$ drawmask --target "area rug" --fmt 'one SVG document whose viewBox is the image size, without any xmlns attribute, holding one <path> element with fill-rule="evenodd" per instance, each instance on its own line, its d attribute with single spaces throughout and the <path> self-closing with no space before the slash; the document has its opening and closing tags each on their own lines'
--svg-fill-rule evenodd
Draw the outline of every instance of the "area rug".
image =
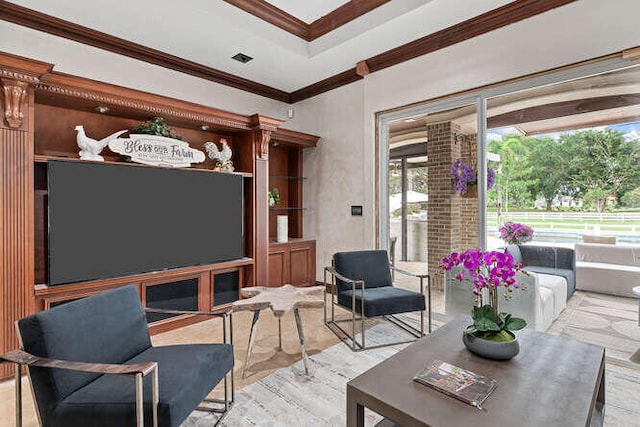
<svg viewBox="0 0 640 427">
<path fill-rule="evenodd" d="M 562 335 L 574 338 L 584 342 L 605 346 L 607 360 L 633 368 L 640 368 L 639 360 L 635 356 L 640 348 L 640 326 L 638 326 L 638 299 L 617 297 L 594 293 L 576 291 L 565 309 L 547 332 L 554 334 Z"/>
<path fill-rule="evenodd" d="M 236 392 L 236 401 L 232 410 L 220 425 L 230 427 L 262 426 L 266 427 L 307 426 L 345 426 L 346 400 L 345 395 L 347 382 L 396 353 L 409 344 L 404 344 L 357 352 L 353 352 L 343 343 L 339 343 L 317 354 L 310 356 L 310 376 L 304 376 L 301 360 L 290 367 L 279 369 L 270 375 Z M 396 339 L 403 332 L 388 322 L 381 322 L 367 329 L 366 336 L 367 342 L 373 345 Z M 207 413 L 195 411 L 182 425 L 182 427 L 199 427 L 210 426 L 215 422 L 216 416 Z M 373 426 L 383 418 L 370 411 L 366 411 L 366 426 Z M 443 321 L 434 319 L 434 329 L 442 325 Z M 416 324 L 416 320 L 406 316 L 403 320 Z"/>
</svg>

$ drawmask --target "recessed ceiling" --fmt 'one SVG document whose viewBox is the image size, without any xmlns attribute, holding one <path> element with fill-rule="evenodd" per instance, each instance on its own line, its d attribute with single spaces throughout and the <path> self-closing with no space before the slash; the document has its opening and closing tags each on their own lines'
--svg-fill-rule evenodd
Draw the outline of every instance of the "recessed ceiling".
<svg viewBox="0 0 640 427">
<path fill-rule="evenodd" d="M 360 61 L 509 3 L 509 0 L 484 0 L 478 3 L 465 0 L 392 0 L 311 42 L 307 42 L 232 5 L 221 0 L 192 0 L 185 2 L 162 0 L 93 0 L 87 3 L 74 0 L 14 0 L 12 3 L 87 27 L 259 83 L 288 92 L 292 92 L 352 68 Z M 290 6 L 297 5 L 299 11 L 290 10 L 301 17 L 302 11 L 321 11 L 318 5 L 334 7 L 343 0 L 289 0 Z M 230 59 L 238 52 L 242 52 L 254 58 L 249 64 L 241 64 Z"/>
<path fill-rule="evenodd" d="M 342 5 L 349 2 L 349 0 L 266 0 L 267 2 L 293 16 L 309 24 L 333 11 Z"/>
<path fill-rule="evenodd" d="M 453 45 L 576 1 L 569 0 L 370 0 L 192 0 L 185 2 L 162 0 L 94 0 L 87 2 L 72 0 L 0 0 L 0 19 L 112 52 L 289 103 L 293 103 L 361 79 L 365 75 Z M 231 59 L 239 51 L 255 59 L 243 65 Z M 75 69 L 68 69 L 55 58 L 48 60 L 55 63 L 57 71 L 74 73 Z M 10 34 L 12 28 L 0 20 L 0 40 L 5 39 L 2 33 Z"/>
</svg>

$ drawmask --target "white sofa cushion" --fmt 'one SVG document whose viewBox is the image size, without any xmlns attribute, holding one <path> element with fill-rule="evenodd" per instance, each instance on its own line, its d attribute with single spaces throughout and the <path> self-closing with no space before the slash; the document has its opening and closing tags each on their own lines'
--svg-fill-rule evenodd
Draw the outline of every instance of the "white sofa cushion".
<svg viewBox="0 0 640 427">
<path fill-rule="evenodd" d="M 502 293 L 504 289 L 500 289 L 498 299 L 498 311 L 509 313 L 516 317 L 520 317 L 527 321 L 527 327 L 543 332 L 547 330 L 555 318 L 555 301 L 553 289 L 540 286 L 539 274 L 533 273 L 526 275 L 520 272 L 516 274 L 516 279 L 526 290 L 515 289 L 510 294 L 510 298 L 505 300 Z M 447 316 L 455 316 L 461 314 L 470 314 L 475 298 L 472 292 L 473 286 L 471 280 L 466 279 L 461 282 L 449 279 L 456 273 L 446 272 L 445 277 L 445 309 Z M 566 281 L 562 299 L 566 301 Z"/>
<path fill-rule="evenodd" d="M 589 244 L 575 244 L 576 260 L 576 288 L 581 290 L 590 291 L 628 297 L 634 297 L 632 290 L 634 286 L 640 285 L 640 246 L 624 245 Z"/>
<path fill-rule="evenodd" d="M 553 319 L 555 320 L 566 306 L 567 284 L 566 278 L 560 276 L 535 273 L 530 274 L 537 274 L 540 285 L 542 288 L 546 288 L 552 291 L 553 295 Z"/>
</svg>

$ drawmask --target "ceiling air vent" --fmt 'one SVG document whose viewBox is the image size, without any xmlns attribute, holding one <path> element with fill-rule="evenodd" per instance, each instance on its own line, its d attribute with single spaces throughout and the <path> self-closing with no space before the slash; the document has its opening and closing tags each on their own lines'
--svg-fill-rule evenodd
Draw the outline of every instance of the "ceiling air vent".
<svg viewBox="0 0 640 427">
<path fill-rule="evenodd" d="M 231 58 L 244 64 L 252 60 L 253 58 L 245 54 L 241 53 L 238 53 Z"/>
</svg>

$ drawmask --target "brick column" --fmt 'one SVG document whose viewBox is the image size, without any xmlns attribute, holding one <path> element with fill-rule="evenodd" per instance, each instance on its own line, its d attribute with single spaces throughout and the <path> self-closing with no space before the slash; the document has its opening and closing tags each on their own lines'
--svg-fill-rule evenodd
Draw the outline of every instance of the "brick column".
<svg viewBox="0 0 640 427">
<path fill-rule="evenodd" d="M 477 197 L 468 197 L 470 198 L 461 197 L 461 209 L 460 213 L 461 221 L 461 226 L 460 230 L 461 238 L 459 250 L 465 250 L 470 248 L 474 248 L 478 246 L 478 214 L 478 201 Z M 460 142 L 461 158 L 465 159 L 477 172 L 477 134 L 468 135 Z"/>
<path fill-rule="evenodd" d="M 428 215 L 428 265 L 432 286 L 436 289 L 443 289 L 443 275 L 440 268 L 441 259 L 449 254 L 453 248 L 460 248 L 461 217 L 460 213 L 461 199 L 456 194 L 450 178 L 450 168 L 453 161 L 460 157 L 460 144 L 455 144 L 455 136 L 459 131 L 459 126 L 450 122 L 427 125 L 428 141 L 428 192 L 429 196 Z"/>
</svg>

